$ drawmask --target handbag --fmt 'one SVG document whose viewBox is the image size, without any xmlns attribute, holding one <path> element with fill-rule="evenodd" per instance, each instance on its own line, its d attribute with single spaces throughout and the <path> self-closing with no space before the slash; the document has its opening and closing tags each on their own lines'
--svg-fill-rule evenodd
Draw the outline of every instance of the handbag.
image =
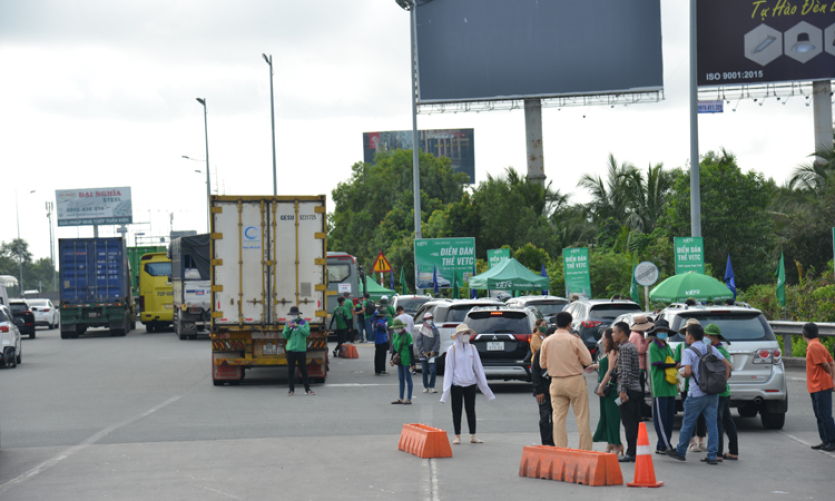
<svg viewBox="0 0 835 501">
<path fill-rule="evenodd" d="M 603 396 L 604 398 L 608 398 L 610 395 L 612 391 L 613 386 L 611 384 L 607 384 L 602 390 Z"/>
<path fill-rule="evenodd" d="M 400 365 L 401 361 L 401 355 L 398 350 L 393 356 L 390 362 L 394 365 Z M 401 342 L 401 351 L 402 349 L 402 340 Z"/>
<path fill-rule="evenodd" d="M 674 367 L 665 369 L 665 378 L 668 383 L 674 385 L 678 385 L 678 370 Z M 675 364 L 675 360 L 668 355 L 664 363 L 668 364 L 672 363 Z"/>
</svg>

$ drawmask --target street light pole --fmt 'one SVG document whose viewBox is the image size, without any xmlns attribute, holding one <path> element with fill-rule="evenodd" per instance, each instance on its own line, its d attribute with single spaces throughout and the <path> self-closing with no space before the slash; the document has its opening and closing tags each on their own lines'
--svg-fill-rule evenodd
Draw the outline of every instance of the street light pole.
<svg viewBox="0 0 835 501">
<path fill-rule="evenodd" d="M 16 188 L 15 193 L 16 214 L 17 226 L 17 246 L 19 261 L 19 297 L 23 297 L 24 284 L 23 281 L 22 258 L 22 245 L 20 234 L 19 215 L 19 211 L 18 194 Z"/>
<path fill-rule="evenodd" d="M 272 144 L 273 166 L 273 196 L 277 195 L 277 185 L 276 162 L 275 133 L 274 105 L 273 82 L 273 72 L 272 55 L 268 56 L 262 53 L 262 56 L 269 66 L 270 70 L 270 100 L 271 106 Z"/>
<path fill-rule="evenodd" d="M 211 233 L 211 219 L 210 215 L 211 201 L 210 167 L 209 158 L 208 133 L 207 124 L 207 107 L 205 98 L 196 98 L 199 103 L 204 107 L 204 127 L 205 133 L 206 155 L 207 202 L 207 233 Z"/>
<path fill-rule="evenodd" d="M 45 203 L 49 225 L 50 241 L 50 257 L 52 262 L 52 266 L 54 271 L 53 276 L 53 286 L 57 292 L 58 283 L 57 268 L 55 261 L 54 252 L 52 221 L 51 217 L 53 209 L 53 204 L 50 200 Z"/>
</svg>

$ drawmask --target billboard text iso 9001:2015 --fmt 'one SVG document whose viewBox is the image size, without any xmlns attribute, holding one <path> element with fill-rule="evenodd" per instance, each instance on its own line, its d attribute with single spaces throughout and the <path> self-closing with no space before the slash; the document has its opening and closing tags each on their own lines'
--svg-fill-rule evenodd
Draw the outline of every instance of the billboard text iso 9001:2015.
<svg viewBox="0 0 835 501">
<path fill-rule="evenodd" d="M 132 224 L 132 204 L 130 187 L 115 187 L 113 188 L 79 189 L 67 190 L 56 190 L 57 226 L 76 226 L 117 225 Z"/>
</svg>

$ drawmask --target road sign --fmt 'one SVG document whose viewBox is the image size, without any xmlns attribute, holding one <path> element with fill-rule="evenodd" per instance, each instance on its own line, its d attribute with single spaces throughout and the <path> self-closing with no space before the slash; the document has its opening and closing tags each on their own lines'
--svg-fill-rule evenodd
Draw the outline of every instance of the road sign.
<svg viewBox="0 0 835 501">
<path fill-rule="evenodd" d="M 567 248 L 563 249 L 564 275 L 566 290 L 566 296 L 570 297 L 575 294 L 591 299 L 590 269 L 589 264 L 589 249 L 585 248 Z"/>
<path fill-rule="evenodd" d="M 391 272 L 391 265 L 384 256 L 383 252 L 380 252 L 375 260 L 373 264 L 372 269 L 374 273 L 387 273 Z"/>
<path fill-rule="evenodd" d="M 703 274 L 705 273 L 703 237 L 677 237 L 674 239 L 675 255 L 675 270 L 676 274 L 686 273 L 692 271 Z"/>
<path fill-rule="evenodd" d="M 654 263 L 647 261 L 638 264 L 635 268 L 634 272 L 636 281 L 639 285 L 647 287 L 655 284 L 659 277 L 659 271 L 657 267 Z"/>
</svg>

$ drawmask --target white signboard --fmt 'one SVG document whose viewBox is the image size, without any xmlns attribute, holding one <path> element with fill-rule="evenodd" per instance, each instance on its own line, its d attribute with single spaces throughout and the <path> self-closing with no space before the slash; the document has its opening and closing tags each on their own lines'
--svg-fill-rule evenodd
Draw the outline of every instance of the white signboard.
<svg viewBox="0 0 835 501">
<path fill-rule="evenodd" d="M 352 293 L 352 288 L 350 283 L 342 283 L 338 284 L 338 293 L 341 294 L 348 293 Z"/>
<path fill-rule="evenodd" d="M 130 187 L 118 187 L 114 188 L 79 189 L 69 190 L 56 190 L 56 202 L 58 226 L 122 225 L 127 224 L 132 224 L 132 210 L 131 191 Z"/>
</svg>

